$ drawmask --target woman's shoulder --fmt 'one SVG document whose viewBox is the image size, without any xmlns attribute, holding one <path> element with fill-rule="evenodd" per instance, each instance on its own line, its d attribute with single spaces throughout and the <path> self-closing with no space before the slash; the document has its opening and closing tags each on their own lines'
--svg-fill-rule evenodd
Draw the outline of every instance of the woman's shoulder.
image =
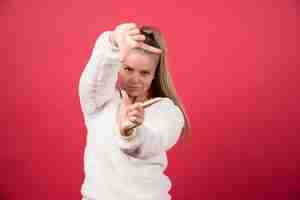
<svg viewBox="0 0 300 200">
<path fill-rule="evenodd" d="M 164 106 L 168 105 L 172 106 L 173 105 L 174 106 L 175 105 L 174 101 L 170 98 L 166 97 L 161 97 L 161 99 L 162 100 L 158 101 L 158 106 L 159 104 L 162 105 L 166 105 Z"/>
<path fill-rule="evenodd" d="M 176 123 L 183 124 L 184 122 L 184 116 L 182 111 L 179 106 L 176 105 L 174 101 L 170 98 L 164 97 L 158 102 L 154 104 L 147 108 L 146 109 L 147 114 L 146 115 L 147 118 L 157 122 L 158 123 L 164 122 L 168 121 L 172 123 Z"/>
</svg>

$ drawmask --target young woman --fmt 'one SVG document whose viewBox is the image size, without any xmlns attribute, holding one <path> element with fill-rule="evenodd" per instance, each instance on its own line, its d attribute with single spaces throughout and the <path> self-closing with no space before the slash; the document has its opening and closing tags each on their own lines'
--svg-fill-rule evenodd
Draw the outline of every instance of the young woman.
<svg viewBox="0 0 300 200">
<path fill-rule="evenodd" d="M 86 127 L 88 131 L 84 156 L 84 163 L 85 179 L 82 185 L 81 192 L 84 200 L 167 200 L 171 199 L 169 192 L 171 185 L 169 178 L 164 174 L 167 164 L 166 151 L 170 149 L 188 129 L 188 121 L 182 105 L 178 100 L 166 65 L 166 48 L 161 33 L 155 28 L 146 26 L 139 28 L 133 23 L 126 23 L 116 26 L 115 30 L 102 33 L 97 40 L 90 59 L 81 76 L 79 84 L 79 97 Z"/>
</svg>

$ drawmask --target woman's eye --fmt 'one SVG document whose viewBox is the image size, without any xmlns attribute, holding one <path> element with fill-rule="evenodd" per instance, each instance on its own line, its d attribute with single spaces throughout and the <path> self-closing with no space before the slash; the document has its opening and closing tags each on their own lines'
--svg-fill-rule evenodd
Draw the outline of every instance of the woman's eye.
<svg viewBox="0 0 300 200">
<path fill-rule="evenodd" d="M 142 75 L 146 75 L 151 74 L 149 72 L 145 71 L 144 72 L 143 70 Z"/>
<path fill-rule="evenodd" d="M 133 70 L 127 67 L 123 69 L 126 71 L 131 71 Z"/>
</svg>

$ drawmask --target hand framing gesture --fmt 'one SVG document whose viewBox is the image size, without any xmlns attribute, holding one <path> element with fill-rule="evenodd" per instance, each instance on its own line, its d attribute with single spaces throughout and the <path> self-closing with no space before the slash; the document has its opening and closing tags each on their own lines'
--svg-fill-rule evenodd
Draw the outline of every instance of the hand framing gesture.
<svg viewBox="0 0 300 200">
<path fill-rule="evenodd" d="M 140 48 L 153 53 L 159 54 L 162 52 L 161 49 L 156 48 L 146 44 L 143 42 L 145 39 L 145 35 L 141 34 L 139 29 L 135 23 L 125 23 L 117 26 L 114 31 L 111 32 L 110 38 L 113 43 L 120 48 L 120 61 L 123 62 L 128 53 L 130 49 L 136 48 Z"/>
<path fill-rule="evenodd" d="M 142 124 L 144 120 L 144 109 L 161 100 L 162 98 L 157 97 L 149 100 L 142 103 L 141 102 L 133 103 L 132 100 L 127 94 L 123 89 L 121 92 L 123 97 L 122 100 L 121 106 L 118 118 L 118 123 L 120 131 L 123 136 L 129 136 L 132 129 Z"/>
</svg>

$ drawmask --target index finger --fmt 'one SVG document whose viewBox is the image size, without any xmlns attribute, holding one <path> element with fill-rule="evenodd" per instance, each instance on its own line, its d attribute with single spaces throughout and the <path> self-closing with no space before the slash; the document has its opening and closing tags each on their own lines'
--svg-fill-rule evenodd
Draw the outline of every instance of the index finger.
<svg viewBox="0 0 300 200">
<path fill-rule="evenodd" d="M 139 43 L 139 48 L 141 48 L 150 52 L 158 54 L 162 53 L 162 50 L 158 48 L 156 48 L 147 44 L 146 44 L 142 42 Z"/>
<path fill-rule="evenodd" d="M 155 98 L 149 100 L 142 103 L 142 107 L 145 108 L 146 108 L 154 104 L 155 103 L 156 103 L 161 100 L 163 99 L 159 97 Z"/>
</svg>

